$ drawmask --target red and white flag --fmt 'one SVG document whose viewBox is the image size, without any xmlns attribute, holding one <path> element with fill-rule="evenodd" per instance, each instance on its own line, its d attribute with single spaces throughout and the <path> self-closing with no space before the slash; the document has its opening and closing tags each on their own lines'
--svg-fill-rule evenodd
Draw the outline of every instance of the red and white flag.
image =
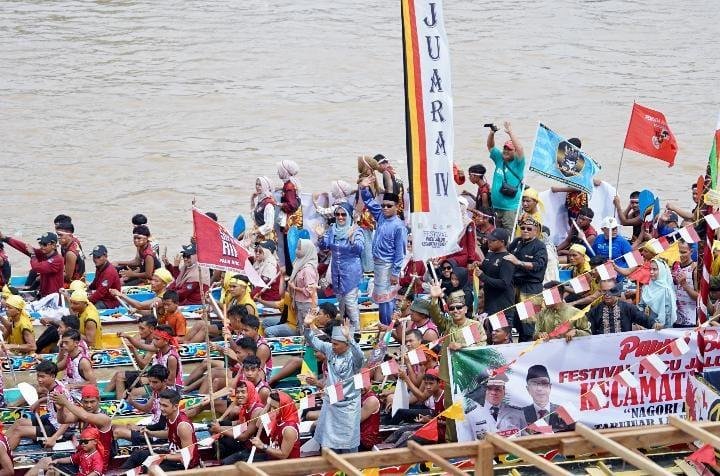
<svg viewBox="0 0 720 476">
<path fill-rule="evenodd" d="M 380 367 L 383 376 L 396 375 L 399 371 L 399 367 L 397 363 L 394 359 L 392 359 L 382 363 Z"/>
<path fill-rule="evenodd" d="M 499 329 L 503 327 L 509 327 L 509 323 L 503 311 L 501 311 L 488 317 L 492 329 L 495 330 Z"/>
<path fill-rule="evenodd" d="M 598 410 L 606 406 L 608 402 L 607 398 L 604 391 L 599 384 L 595 384 L 587 394 L 588 403 L 591 409 Z"/>
<path fill-rule="evenodd" d="M 613 377 L 614 380 L 622 385 L 627 386 L 625 387 L 635 388 L 639 386 L 639 382 L 635 376 L 627 369 L 626 369 L 621 372 L 617 374 Z"/>
<path fill-rule="evenodd" d="M 125 475 L 128 476 L 138 476 L 140 475 L 142 471 L 142 467 L 140 465 L 140 467 L 129 469 L 131 470 L 126 471 Z"/>
<path fill-rule="evenodd" d="M 700 238 L 693 225 L 689 225 L 679 229 L 679 234 L 682 239 L 687 243 L 696 243 L 700 241 Z"/>
<path fill-rule="evenodd" d="M 310 394 L 300 399 L 299 406 L 300 411 L 310 408 L 312 408 L 316 406 L 316 401 L 315 394 Z"/>
<path fill-rule="evenodd" d="M 642 255 L 639 251 L 635 250 L 622 255 L 623 257 L 630 268 L 641 266 L 645 261 Z"/>
<path fill-rule="evenodd" d="M 632 112 L 625 141 L 624 148 L 635 151 L 641 154 L 662 160 L 673 166 L 678 149 L 677 142 L 668 125 L 665 117 L 661 112 L 653 110 L 635 103 Z"/>
<path fill-rule="evenodd" d="M 425 352 L 421 349 L 415 349 L 407 352 L 407 358 L 411 365 L 416 365 L 426 361 L 426 357 Z"/>
<path fill-rule="evenodd" d="M 518 316 L 520 320 L 526 320 L 531 317 L 535 316 L 537 314 L 537 310 L 535 306 L 532 302 L 528 300 L 517 304 L 516 307 Z"/>
<path fill-rule="evenodd" d="M 247 430 L 247 424 L 248 423 L 244 422 L 232 426 L 232 432 L 233 438 L 237 439 L 238 438 Z"/>
<path fill-rule="evenodd" d="M 578 421 L 580 417 L 580 410 L 571 403 L 565 403 L 562 405 L 557 407 L 556 410 L 557 415 L 568 425 L 570 425 Z"/>
<path fill-rule="evenodd" d="M 715 212 L 717 213 L 706 215 L 705 218 L 706 224 L 710 226 L 713 230 L 717 230 L 720 226 L 720 212 Z"/>
<path fill-rule="evenodd" d="M 657 354 L 652 354 L 640 360 L 640 366 L 646 370 L 649 374 L 656 378 L 661 377 L 663 373 L 665 373 L 668 367 Z"/>
<path fill-rule="evenodd" d="M 370 387 L 371 382 L 370 373 L 367 369 L 363 369 L 360 373 L 358 373 L 353 376 L 354 384 L 354 388 L 358 390 L 362 390 L 362 389 Z"/>
<path fill-rule="evenodd" d="M 183 464 L 186 470 L 188 467 L 192 458 L 191 451 L 191 447 L 185 447 L 180 450 L 180 453 Z"/>
<path fill-rule="evenodd" d="M 665 237 L 660 237 L 649 241 L 647 246 L 649 246 L 654 253 L 659 254 L 666 250 L 670 246 L 669 243 Z"/>
<path fill-rule="evenodd" d="M 608 280 L 617 278 L 617 273 L 613 266 L 613 263 L 609 262 L 605 263 L 594 268 L 602 280 Z"/>
<path fill-rule="evenodd" d="M 671 342 L 670 347 L 672 353 L 674 357 L 679 357 L 687 353 L 690 349 L 684 337 L 681 337 Z"/>
<path fill-rule="evenodd" d="M 586 274 L 582 274 L 577 277 L 570 280 L 569 284 L 573 290 L 574 293 L 579 294 L 590 290 L 590 284 Z"/>
<path fill-rule="evenodd" d="M 199 440 L 197 443 L 199 447 L 208 447 L 212 446 L 212 444 L 222 436 L 224 436 L 219 433 L 217 433 L 212 436 Z"/>
<path fill-rule="evenodd" d="M 479 328 L 480 323 L 474 322 L 472 324 L 462 329 L 462 335 L 465 342 L 468 347 L 480 341 L 483 336 Z"/>
<path fill-rule="evenodd" d="M 553 432 L 552 428 L 549 424 L 544 417 L 543 417 L 528 425 L 528 429 L 537 433 L 546 434 L 554 433 Z"/>
<path fill-rule="evenodd" d="M 546 305 L 553 305 L 562 302 L 562 297 L 557 286 L 552 288 L 543 290 L 542 293 L 543 299 Z"/>
<path fill-rule="evenodd" d="M 343 389 L 342 382 L 339 382 L 335 384 L 327 387 L 325 387 L 325 393 L 328 395 L 329 401 L 332 404 L 338 403 L 340 401 L 344 400 L 344 393 Z"/>
</svg>

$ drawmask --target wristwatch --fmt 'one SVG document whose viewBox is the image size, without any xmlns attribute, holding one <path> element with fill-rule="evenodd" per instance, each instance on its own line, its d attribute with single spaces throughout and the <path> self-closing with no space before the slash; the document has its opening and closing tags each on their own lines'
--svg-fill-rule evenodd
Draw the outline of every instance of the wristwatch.
<svg viewBox="0 0 720 476">
<path fill-rule="evenodd" d="M 263 451 L 268 451 L 266 450 L 270 447 L 266 444 L 264 444 L 263 447 Z"/>
</svg>

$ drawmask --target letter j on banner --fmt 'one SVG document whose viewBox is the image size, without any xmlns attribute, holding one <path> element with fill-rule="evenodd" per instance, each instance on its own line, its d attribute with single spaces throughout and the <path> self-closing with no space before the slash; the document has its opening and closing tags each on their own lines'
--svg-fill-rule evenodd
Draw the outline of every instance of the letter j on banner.
<svg viewBox="0 0 720 476">
<path fill-rule="evenodd" d="M 454 142 L 452 93 L 449 48 L 444 24 L 442 0 L 401 0 L 402 9 L 403 48 L 406 109 L 406 142 L 409 179 L 411 226 L 413 237 L 413 255 L 416 260 L 425 260 L 450 254 L 458 249 L 457 240 L 464 228 L 452 173 Z"/>
</svg>

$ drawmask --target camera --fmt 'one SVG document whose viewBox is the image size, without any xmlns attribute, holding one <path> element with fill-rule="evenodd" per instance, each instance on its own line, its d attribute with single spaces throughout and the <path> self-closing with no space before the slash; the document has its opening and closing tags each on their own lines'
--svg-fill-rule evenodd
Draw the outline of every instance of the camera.
<svg viewBox="0 0 720 476">
<path fill-rule="evenodd" d="M 485 126 L 483 127 L 490 128 L 493 132 L 497 132 L 499 129 L 495 124 L 491 123 L 487 123 L 483 125 Z"/>
</svg>

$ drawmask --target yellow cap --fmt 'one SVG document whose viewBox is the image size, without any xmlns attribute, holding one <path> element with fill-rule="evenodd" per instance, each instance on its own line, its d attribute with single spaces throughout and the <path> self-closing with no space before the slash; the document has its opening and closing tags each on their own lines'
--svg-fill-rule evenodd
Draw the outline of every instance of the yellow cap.
<svg viewBox="0 0 720 476">
<path fill-rule="evenodd" d="M 6 298 L 6 305 L 12 307 L 21 311 L 24 310 L 26 304 L 22 297 L 21 297 L 17 295 L 10 295 L 10 296 Z"/>
<path fill-rule="evenodd" d="M 167 269 L 163 268 L 159 268 L 154 271 L 154 275 L 161 279 L 165 284 L 168 284 L 173 281 L 173 277 L 172 275 Z"/>
<path fill-rule="evenodd" d="M 0 290 L 0 295 L 2 298 L 6 298 L 12 295 L 12 293 L 6 284 L 2 288 L 1 292 Z"/>
<path fill-rule="evenodd" d="M 75 280 L 71 282 L 69 286 L 69 290 L 74 291 L 80 290 L 85 291 L 87 288 L 87 284 L 84 282 L 80 280 Z"/>
<path fill-rule="evenodd" d="M 580 244 L 574 243 L 576 244 L 571 245 L 569 249 L 569 250 L 574 251 L 587 257 L 586 251 L 587 253 L 587 251 L 586 247 Z"/>
<path fill-rule="evenodd" d="M 539 202 L 540 201 L 538 191 L 532 188 L 528 188 L 523 191 L 522 197 L 524 197 L 532 199 Z"/>
<path fill-rule="evenodd" d="M 70 300 L 76 302 L 81 302 L 88 303 L 89 301 L 86 291 L 82 290 L 74 290 L 70 296 Z"/>
</svg>

